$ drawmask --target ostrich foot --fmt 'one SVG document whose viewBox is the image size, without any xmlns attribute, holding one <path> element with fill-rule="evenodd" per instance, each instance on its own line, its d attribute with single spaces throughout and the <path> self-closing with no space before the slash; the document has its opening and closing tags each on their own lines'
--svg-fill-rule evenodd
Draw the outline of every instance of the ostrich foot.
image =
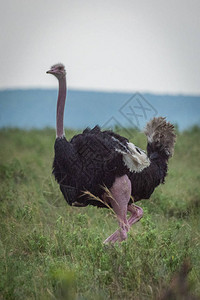
<svg viewBox="0 0 200 300">
<path fill-rule="evenodd" d="M 143 214 L 143 209 L 140 207 L 133 204 L 133 207 L 132 205 L 128 205 L 128 211 L 131 212 L 131 216 L 128 220 L 128 225 L 123 224 L 123 228 L 117 230 L 103 242 L 105 244 L 110 243 L 114 244 L 115 242 L 119 240 L 120 242 L 126 239 L 127 237 L 127 233 L 129 230 L 131 225 L 132 225 L 137 222 L 142 218 Z"/>
</svg>

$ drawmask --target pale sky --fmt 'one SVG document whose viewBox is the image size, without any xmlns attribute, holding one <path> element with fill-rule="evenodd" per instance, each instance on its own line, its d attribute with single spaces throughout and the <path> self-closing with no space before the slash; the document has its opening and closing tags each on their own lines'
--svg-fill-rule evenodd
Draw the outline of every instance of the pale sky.
<svg viewBox="0 0 200 300">
<path fill-rule="evenodd" d="M 6 0 L 1 3 L 0 20 L 0 89 L 11 88 L 49 88 L 58 86 L 56 80 L 45 72 L 51 65 L 60 62 L 65 64 L 67 72 L 68 87 L 75 89 L 87 89 L 111 91 L 132 91 L 164 93 L 200 94 L 200 0 L 170 0 L 166 1 L 150 0 L 118 0 L 86 1 L 50 0 Z"/>
</svg>

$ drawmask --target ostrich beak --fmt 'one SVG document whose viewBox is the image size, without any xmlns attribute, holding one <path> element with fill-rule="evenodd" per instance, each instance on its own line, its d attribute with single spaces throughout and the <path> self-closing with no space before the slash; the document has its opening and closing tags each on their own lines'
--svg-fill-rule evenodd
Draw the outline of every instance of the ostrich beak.
<svg viewBox="0 0 200 300">
<path fill-rule="evenodd" d="M 46 71 L 46 74 L 52 74 L 52 72 L 53 71 L 50 70 Z"/>
</svg>

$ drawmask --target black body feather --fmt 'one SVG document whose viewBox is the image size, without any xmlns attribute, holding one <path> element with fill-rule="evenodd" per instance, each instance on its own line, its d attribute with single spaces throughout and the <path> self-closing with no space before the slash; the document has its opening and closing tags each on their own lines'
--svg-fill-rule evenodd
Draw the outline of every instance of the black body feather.
<svg viewBox="0 0 200 300">
<path fill-rule="evenodd" d="M 116 146 L 122 148 L 127 143 L 127 139 L 120 137 L 120 145 L 117 139 L 119 135 L 109 131 L 101 132 L 99 127 L 95 126 L 91 131 L 88 127 L 83 133 L 73 137 L 69 143 L 65 138 L 57 138 L 55 142 L 55 156 L 53 164 L 53 173 L 67 202 L 71 205 L 75 202 L 80 203 L 80 205 L 85 206 L 89 204 L 104 207 L 105 205 L 97 200 L 92 200 L 85 196 L 83 196 L 83 191 L 89 191 L 96 196 L 101 197 L 104 191 L 102 187 L 105 186 L 109 189 L 112 185 L 116 176 L 121 176 L 127 173 L 127 167 L 125 169 L 121 154 L 115 151 Z M 115 136 L 115 139 L 110 138 Z"/>
<path fill-rule="evenodd" d="M 120 151 L 127 152 L 127 139 L 111 131 L 103 131 L 97 126 L 92 129 L 87 128 L 80 134 L 73 137 L 69 142 L 64 138 L 57 138 L 55 142 L 55 156 L 53 164 L 53 173 L 58 183 L 63 194 L 69 205 L 80 206 L 94 205 L 100 207 L 107 207 L 104 203 L 90 198 L 82 193 L 87 190 L 94 195 L 101 198 L 104 192 L 103 185 L 109 189 L 113 184 L 116 177 L 127 174 L 132 184 L 132 195 L 135 201 L 149 198 L 155 189 L 160 183 L 164 183 L 164 179 L 167 173 L 167 162 L 169 158 L 163 149 L 156 141 L 148 142 L 147 153 L 151 164 L 140 172 L 131 172 L 125 164 L 123 160 L 123 155 Z M 121 150 L 116 152 L 116 149 Z"/>
</svg>

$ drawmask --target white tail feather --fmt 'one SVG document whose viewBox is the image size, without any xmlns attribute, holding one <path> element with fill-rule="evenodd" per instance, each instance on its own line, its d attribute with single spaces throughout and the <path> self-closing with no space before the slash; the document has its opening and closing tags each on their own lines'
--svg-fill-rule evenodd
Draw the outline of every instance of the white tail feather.
<svg viewBox="0 0 200 300">
<path fill-rule="evenodd" d="M 150 144 L 155 143 L 159 147 L 163 148 L 164 149 L 166 154 L 170 157 L 173 155 L 175 140 L 176 142 L 176 136 L 174 131 L 174 127 L 171 123 L 167 122 L 165 118 L 161 117 L 157 117 L 159 118 L 154 118 L 149 122 L 147 124 L 145 129 L 145 133 Z"/>
</svg>

